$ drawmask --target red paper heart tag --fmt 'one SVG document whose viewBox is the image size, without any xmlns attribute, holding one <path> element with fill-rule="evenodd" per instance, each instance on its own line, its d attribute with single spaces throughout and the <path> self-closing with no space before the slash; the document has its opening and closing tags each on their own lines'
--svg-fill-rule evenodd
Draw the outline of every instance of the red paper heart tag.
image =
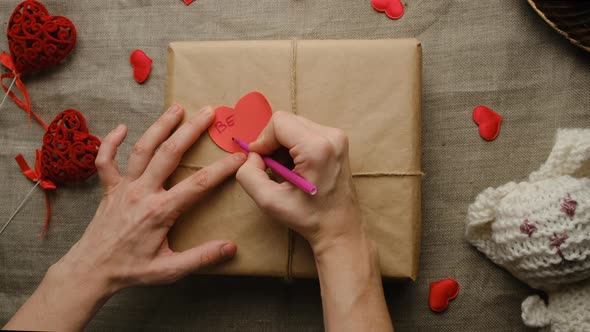
<svg viewBox="0 0 590 332">
<path fill-rule="evenodd" d="M 57 64 L 69 54 L 75 45 L 77 35 L 75 26 L 68 18 L 61 16 L 50 16 L 44 5 L 38 1 L 28 0 L 18 5 L 13 12 L 9 20 L 7 37 L 11 54 L 16 68 L 16 73 L 29 73 L 42 70 Z"/>
<path fill-rule="evenodd" d="M 235 137 L 247 143 L 255 141 L 271 119 L 272 115 L 272 108 L 264 95 L 259 92 L 253 92 L 246 95 L 239 100 L 234 109 L 224 106 L 220 107 L 215 110 L 215 119 L 212 125 L 209 129 L 209 134 L 213 141 L 221 148 L 229 153 L 245 152 L 231 139 Z"/>
<path fill-rule="evenodd" d="M 389 18 L 393 19 L 397 19 L 401 18 L 404 14 L 404 7 L 401 0 L 372 0 L 371 3 L 374 9 L 380 12 L 384 12 Z"/>
<path fill-rule="evenodd" d="M 459 292 L 459 285 L 456 280 L 450 279 L 446 279 L 430 283 L 430 287 L 429 304 L 431 309 L 436 312 L 442 312 L 446 310 L 449 305 L 449 301 L 454 299 L 458 296 Z"/>
<path fill-rule="evenodd" d="M 45 180 L 49 180 L 58 185 L 61 184 L 74 183 L 83 181 L 96 173 L 95 160 L 100 144 L 100 140 L 89 133 L 85 118 L 79 111 L 70 109 L 62 112 L 53 120 L 43 138 L 43 145 L 41 151 L 41 158 L 40 162 L 41 172 L 41 178 Z"/>
<path fill-rule="evenodd" d="M 495 112 L 489 108 L 485 106 L 477 106 L 473 112 L 473 119 L 479 127 L 479 132 L 481 137 L 486 140 L 491 141 L 497 138 L 499 134 L 503 117 Z"/>
<path fill-rule="evenodd" d="M 143 51 L 139 50 L 135 50 L 130 57 L 130 62 L 134 70 L 134 78 L 139 84 L 144 83 L 147 79 L 151 71 L 153 61 Z"/>
</svg>

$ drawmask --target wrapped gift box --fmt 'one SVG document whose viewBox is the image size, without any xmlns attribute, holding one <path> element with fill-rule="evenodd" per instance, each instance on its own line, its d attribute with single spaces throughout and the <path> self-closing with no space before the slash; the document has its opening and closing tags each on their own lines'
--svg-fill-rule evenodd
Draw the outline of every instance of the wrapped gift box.
<svg viewBox="0 0 590 332">
<path fill-rule="evenodd" d="M 371 236 L 378 247 L 383 277 L 416 279 L 420 249 L 421 200 L 421 44 L 415 39 L 396 40 L 329 40 L 174 42 L 169 48 L 166 104 L 181 103 L 186 109 L 187 118 L 205 105 L 233 107 L 243 95 L 258 90 L 266 96 L 274 110 L 294 112 L 321 124 L 344 129 L 350 138 L 351 167 L 361 206 Z M 212 274 L 313 277 L 316 273 L 312 252 L 305 240 L 263 214 L 234 179 L 230 179 L 180 218 L 169 234 L 170 246 L 175 250 L 182 251 L 212 239 L 228 239 L 237 242 L 238 253 L 235 259 L 206 271 Z M 170 179 L 169 185 L 173 186 L 199 169 L 226 155 L 205 134 L 184 156 L 179 167 Z"/>
</svg>

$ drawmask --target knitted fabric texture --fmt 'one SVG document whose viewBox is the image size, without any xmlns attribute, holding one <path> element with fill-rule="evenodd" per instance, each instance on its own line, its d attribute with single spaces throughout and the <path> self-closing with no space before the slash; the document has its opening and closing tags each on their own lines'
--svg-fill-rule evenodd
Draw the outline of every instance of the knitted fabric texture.
<svg viewBox="0 0 590 332">
<path fill-rule="evenodd" d="M 548 305 L 537 295 L 527 298 L 522 304 L 522 317 L 524 322 L 531 327 L 543 327 L 542 331 L 590 331 L 590 280 L 557 291 L 548 293 L 550 301 Z"/>
<path fill-rule="evenodd" d="M 590 129 L 558 130 L 556 143 L 546 163 L 537 171 L 531 174 L 528 181 L 517 183 L 511 182 L 496 188 L 488 188 L 479 195 L 468 211 L 466 234 L 467 240 L 497 264 L 505 268 L 516 277 L 531 286 L 548 292 L 550 305 L 546 306 L 540 298 L 528 298 L 523 305 L 523 318 L 527 325 L 536 327 L 547 326 L 549 331 L 590 331 L 589 325 L 579 330 L 580 322 L 587 324 L 590 317 L 590 265 L 590 179 L 581 175 L 590 160 Z M 572 307 L 577 309 L 565 310 Z"/>
</svg>

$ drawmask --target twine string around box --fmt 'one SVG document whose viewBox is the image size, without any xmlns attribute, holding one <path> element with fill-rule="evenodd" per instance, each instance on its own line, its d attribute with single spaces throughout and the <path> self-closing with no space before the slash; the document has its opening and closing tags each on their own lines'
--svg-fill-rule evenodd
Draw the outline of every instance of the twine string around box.
<svg viewBox="0 0 590 332">
<path fill-rule="evenodd" d="M 291 103 L 292 113 L 296 115 L 298 114 L 297 99 L 297 81 L 298 39 L 294 38 L 291 43 L 290 75 L 291 89 Z M 422 176 L 425 174 L 421 171 L 410 170 L 406 171 L 396 171 L 392 172 L 386 171 L 364 172 L 354 173 L 352 177 L 391 177 L 414 176 Z M 293 276 L 292 270 L 293 266 L 293 255 L 295 243 L 295 234 L 290 228 L 288 231 L 288 235 L 287 272 L 286 278 L 290 280 Z"/>
<path fill-rule="evenodd" d="M 292 39 L 291 44 L 290 73 L 290 86 L 291 112 L 296 115 L 298 115 L 297 95 L 297 70 L 298 48 L 298 39 Z M 413 170 L 401 170 L 397 171 L 383 171 L 363 172 L 353 173 L 351 177 L 399 177 L 420 176 L 424 176 L 424 172 Z M 293 255 L 295 243 L 295 234 L 290 228 L 288 231 L 288 247 L 286 263 L 286 279 L 291 280 L 293 276 L 292 270 L 293 268 Z M 179 167 L 192 169 L 196 171 L 203 169 L 204 167 L 184 163 L 180 162 Z"/>
</svg>

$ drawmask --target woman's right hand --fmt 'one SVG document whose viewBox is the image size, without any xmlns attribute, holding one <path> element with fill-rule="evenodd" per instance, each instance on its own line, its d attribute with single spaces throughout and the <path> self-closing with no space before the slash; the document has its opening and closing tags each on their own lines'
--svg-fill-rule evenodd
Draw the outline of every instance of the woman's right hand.
<svg viewBox="0 0 590 332">
<path fill-rule="evenodd" d="M 249 147 L 252 152 L 237 173 L 237 179 L 244 189 L 267 214 L 299 233 L 309 242 L 313 250 L 321 288 L 325 327 L 326 331 L 393 331 L 382 288 L 377 249 L 367 235 L 353 183 L 349 162 L 348 139 L 342 130 L 321 126 L 306 119 L 289 113 L 277 112 L 256 142 L 251 143 Z M 318 189 L 316 196 L 311 196 L 287 182 L 279 183 L 272 181 L 265 171 L 266 167 L 259 155 L 269 155 L 281 147 L 287 147 L 295 163 L 294 171 L 316 185 Z"/>
<path fill-rule="evenodd" d="M 363 233 L 362 220 L 350 169 L 347 137 L 342 130 L 319 125 L 299 116 L 283 112 L 276 112 L 258 139 L 249 146 L 251 152 L 246 163 L 241 167 L 237 174 L 237 180 L 262 210 L 272 217 L 301 234 L 311 245 L 316 255 L 351 235 Z M 289 182 L 277 183 L 269 178 L 261 155 L 269 155 L 281 147 L 287 147 L 295 164 L 294 171 L 316 185 L 319 192 L 314 196 L 310 196 Z"/>
</svg>

